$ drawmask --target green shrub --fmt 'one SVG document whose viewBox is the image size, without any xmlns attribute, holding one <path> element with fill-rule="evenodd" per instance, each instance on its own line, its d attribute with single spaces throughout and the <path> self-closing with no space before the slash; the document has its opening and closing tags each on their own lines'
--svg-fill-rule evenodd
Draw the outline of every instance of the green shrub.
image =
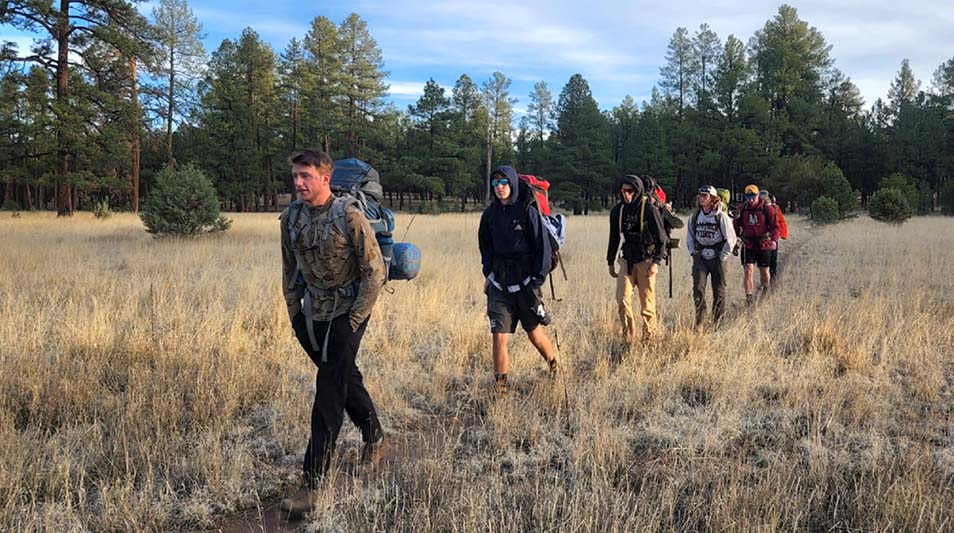
<svg viewBox="0 0 954 533">
<path fill-rule="evenodd" d="M 918 214 L 928 214 L 932 208 L 932 201 L 930 185 L 923 180 L 910 178 L 900 173 L 894 173 L 887 177 L 880 180 L 878 185 L 879 190 L 890 189 L 895 189 L 899 191 L 906 200 L 909 207 Z"/>
<path fill-rule="evenodd" d="M 912 216 L 912 207 L 902 191 L 894 188 L 887 188 L 876 191 L 869 202 L 869 215 L 874 219 L 882 222 L 900 224 Z"/>
<path fill-rule="evenodd" d="M 95 217 L 101 219 L 105 219 L 109 218 L 112 214 L 108 202 L 105 200 L 101 200 L 95 204 L 93 209 L 93 213 Z"/>
<path fill-rule="evenodd" d="M 189 237 L 204 233 L 226 231 L 232 222 L 220 215 L 218 197 L 211 181 L 197 168 L 190 164 L 176 169 L 166 167 L 156 175 L 154 185 L 144 206 L 140 216 L 148 232 L 158 237 Z"/>
<path fill-rule="evenodd" d="M 840 216 L 843 218 L 846 214 L 857 206 L 858 201 L 856 192 L 851 187 L 847 179 L 839 167 L 833 162 L 829 162 L 825 167 L 820 177 L 824 197 L 828 197 L 836 202 Z"/>
<path fill-rule="evenodd" d="M 954 215 L 954 180 L 949 179 L 944 185 L 941 190 L 940 201 L 942 212 L 947 215 Z"/>
<path fill-rule="evenodd" d="M 4 202 L 1 209 L 5 211 L 19 211 L 19 206 L 17 202 L 11 199 L 4 200 Z"/>
<path fill-rule="evenodd" d="M 842 218 L 839 204 L 833 199 L 826 196 L 820 196 L 814 200 L 811 206 L 811 213 L 812 221 L 816 224 L 829 224 L 837 222 Z"/>
</svg>

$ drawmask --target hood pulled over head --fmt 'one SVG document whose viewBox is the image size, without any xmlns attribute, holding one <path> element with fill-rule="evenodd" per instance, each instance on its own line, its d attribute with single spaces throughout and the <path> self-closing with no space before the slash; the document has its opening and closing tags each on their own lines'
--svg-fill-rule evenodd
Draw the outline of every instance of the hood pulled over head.
<svg viewBox="0 0 954 533">
<path fill-rule="evenodd" d="M 620 190 L 625 183 L 634 187 L 636 192 L 633 198 L 638 198 L 643 195 L 645 190 L 644 188 L 643 181 L 639 176 L 633 175 L 624 175 L 618 180 L 617 187 L 617 195 L 621 197 Z"/>
<path fill-rule="evenodd" d="M 510 194 L 506 199 L 502 200 L 494 196 L 495 201 L 499 201 L 504 204 L 512 204 L 517 201 L 520 189 L 518 176 L 516 170 L 510 166 L 505 165 L 497 168 L 494 171 L 491 175 L 491 179 L 498 177 L 504 177 L 508 178 L 510 186 Z"/>
</svg>

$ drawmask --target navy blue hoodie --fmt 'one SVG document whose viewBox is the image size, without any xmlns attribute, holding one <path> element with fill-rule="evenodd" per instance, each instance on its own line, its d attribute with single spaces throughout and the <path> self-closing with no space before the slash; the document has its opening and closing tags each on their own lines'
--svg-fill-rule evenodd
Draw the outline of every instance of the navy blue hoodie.
<svg viewBox="0 0 954 533">
<path fill-rule="evenodd" d="M 529 188 L 520 184 L 516 170 L 509 166 L 501 166 L 494 171 L 493 175 L 501 175 L 509 178 L 511 195 L 503 201 L 497 198 L 484 210 L 479 224 L 478 235 L 483 275 L 487 278 L 492 272 L 496 282 L 504 286 L 522 284 L 526 278 L 530 278 L 530 285 L 537 287 L 543 283 L 551 268 L 552 251 L 547 231 L 543 225 L 538 211 L 528 204 L 531 199 Z"/>
<path fill-rule="evenodd" d="M 607 257 L 608 264 L 613 266 L 620 248 L 622 234 L 622 254 L 631 268 L 635 263 L 650 259 L 658 265 L 666 258 L 668 238 L 666 234 L 662 217 L 657 207 L 650 201 L 646 202 L 643 217 L 646 227 L 644 233 L 640 225 L 640 213 L 644 186 L 642 180 L 632 175 L 626 175 L 618 182 L 617 191 L 625 182 L 636 189 L 632 202 L 628 204 L 621 200 L 610 210 L 610 227 Z"/>
</svg>

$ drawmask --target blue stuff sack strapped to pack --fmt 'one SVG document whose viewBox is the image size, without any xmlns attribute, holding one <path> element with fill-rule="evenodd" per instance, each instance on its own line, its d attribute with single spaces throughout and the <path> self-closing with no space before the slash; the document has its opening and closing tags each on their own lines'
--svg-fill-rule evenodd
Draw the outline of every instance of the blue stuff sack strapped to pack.
<svg viewBox="0 0 954 533">
<path fill-rule="evenodd" d="M 393 259 L 391 269 L 389 273 L 389 279 L 396 280 L 410 280 L 415 278 L 418 274 L 420 270 L 422 254 L 421 250 L 415 245 L 411 243 L 401 242 L 393 244 Z"/>
<path fill-rule="evenodd" d="M 330 187 L 336 196 L 349 195 L 356 199 L 373 229 L 383 257 L 387 273 L 386 280 L 398 279 L 403 280 L 413 279 L 419 270 L 421 254 L 420 249 L 409 243 L 394 243 L 392 234 L 395 228 L 394 214 L 391 210 L 381 205 L 383 198 L 383 190 L 378 172 L 369 164 L 356 158 L 350 158 L 335 161 Z M 404 245 L 400 259 L 397 257 L 396 246 Z M 405 260 L 412 261 L 408 266 L 400 262 Z M 417 252 L 408 252 L 407 247 L 412 247 Z"/>
</svg>

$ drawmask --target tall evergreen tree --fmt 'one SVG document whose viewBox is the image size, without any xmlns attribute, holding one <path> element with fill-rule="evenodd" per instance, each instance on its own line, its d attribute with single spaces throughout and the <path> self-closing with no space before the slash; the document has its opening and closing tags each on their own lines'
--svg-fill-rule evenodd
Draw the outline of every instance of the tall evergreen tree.
<svg viewBox="0 0 954 533">
<path fill-rule="evenodd" d="M 172 163 L 174 159 L 173 150 L 173 130 L 175 125 L 188 115 L 195 102 L 195 87 L 205 65 L 207 58 L 202 42 L 203 36 L 201 24 L 197 20 L 186 0 L 160 0 L 152 10 L 155 47 L 158 53 L 150 69 L 153 75 L 161 85 L 156 91 L 163 105 L 160 113 L 165 125 L 165 143 L 167 162 Z"/>
<path fill-rule="evenodd" d="M 692 41 L 694 64 L 692 71 L 694 78 L 694 88 L 697 98 L 697 104 L 700 108 L 703 102 L 709 100 L 716 82 L 717 69 L 720 63 L 722 52 L 722 46 L 717 34 L 711 30 L 708 24 L 701 24 Z"/>
<path fill-rule="evenodd" d="M 900 69 L 896 77 L 892 82 L 888 92 L 888 99 L 891 112 L 896 119 L 900 114 L 903 107 L 913 105 L 918 95 L 920 88 L 920 81 L 915 79 L 910 66 L 909 60 L 906 58 L 902 60 Z"/>
<path fill-rule="evenodd" d="M 303 118 L 303 132 L 305 145 L 319 145 L 324 152 L 332 153 L 332 137 L 342 131 L 343 113 L 336 101 L 342 91 L 340 87 L 342 82 L 341 47 L 337 26 L 328 18 L 321 16 L 312 20 L 311 28 L 304 38 L 304 46 L 306 53 L 306 67 L 303 72 L 302 80 L 304 95 L 304 106 L 308 111 Z"/>
<path fill-rule="evenodd" d="M 513 106 L 519 99 L 509 97 L 509 90 L 512 80 L 497 70 L 482 86 L 482 103 L 487 112 L 486 135 L 485 139 L 486 153 L 486 199 L 490 198 L 492 193 L 490 185 L 490 178 L 495 150 L 499 153 L 501 147 L 505 151 L 509 150 L 511 142 Z"/>
<path fill-rule="evenodd" d="M 3 5 L 0 22 L 11 23 L 15 28 L 41 34 L 29 55 L 15 58 L 16 60 L 36 63 L 56 72 L 55 108 L 58 162 L 54 180 L 56 184 L 56 203 L 58 216 L 72 216 L 76 191 L 73 187 L 80 178 L 71 172 L 71 156 L 83 143 L 82 118 L 76 115 L 76 107 L 70 96 L 71 69 L 76 63 L 70 60 L 70 54 L 84 56 L 90 42 L 96 41 L 103 42 L 120 51 L 131 46 L 129 36 L 136 33 L 129 29 L 140 25 L 141 18 L 131 4 L 122 0 L 60 0 L 52 3 L 29 0 L 6 0 Z"/>
<path fill-rule="evenodd" d="M 340 25 L 338 31 L 340 57 L 341 61 L 340 93 L 344 108 L 344 117 L 345 151 L 348 156 L 359 156 L 361 146 L 371 135 L 369 131 L 373 126 L 372 122 L 373 116 L 381 110 L 389 86 L 383 81 L 387 74 L 383 69 L 383 54 L 368 31 L 366 22 L 353 12 Z"/>
<path fill-rule="evenodd" d="M 608 133 L 608 122 L 599 109 L 586 80 L 579 74 L 573 74 L 560 93 L 556 109 L 556 129 L 554 134 L 560 155 L 557 178 L 575 184 L 580 190 L 583 214 L 587 214 L 595 198 L 602 197 L 607 193 L 616 174 L 616 169 L 612 159 Z"/>
<path fill-rule="evenodd" d="M 666 63 L 660 70 L 661 79 L 660 84 L 666 95 L 675 101 L 680 118 L 684 109 L 693 92 L 693 82 L 695 62 L 692 43 L 686 28 L 680 26 L 670 39 L 665 59 Z"/>
</svg>

